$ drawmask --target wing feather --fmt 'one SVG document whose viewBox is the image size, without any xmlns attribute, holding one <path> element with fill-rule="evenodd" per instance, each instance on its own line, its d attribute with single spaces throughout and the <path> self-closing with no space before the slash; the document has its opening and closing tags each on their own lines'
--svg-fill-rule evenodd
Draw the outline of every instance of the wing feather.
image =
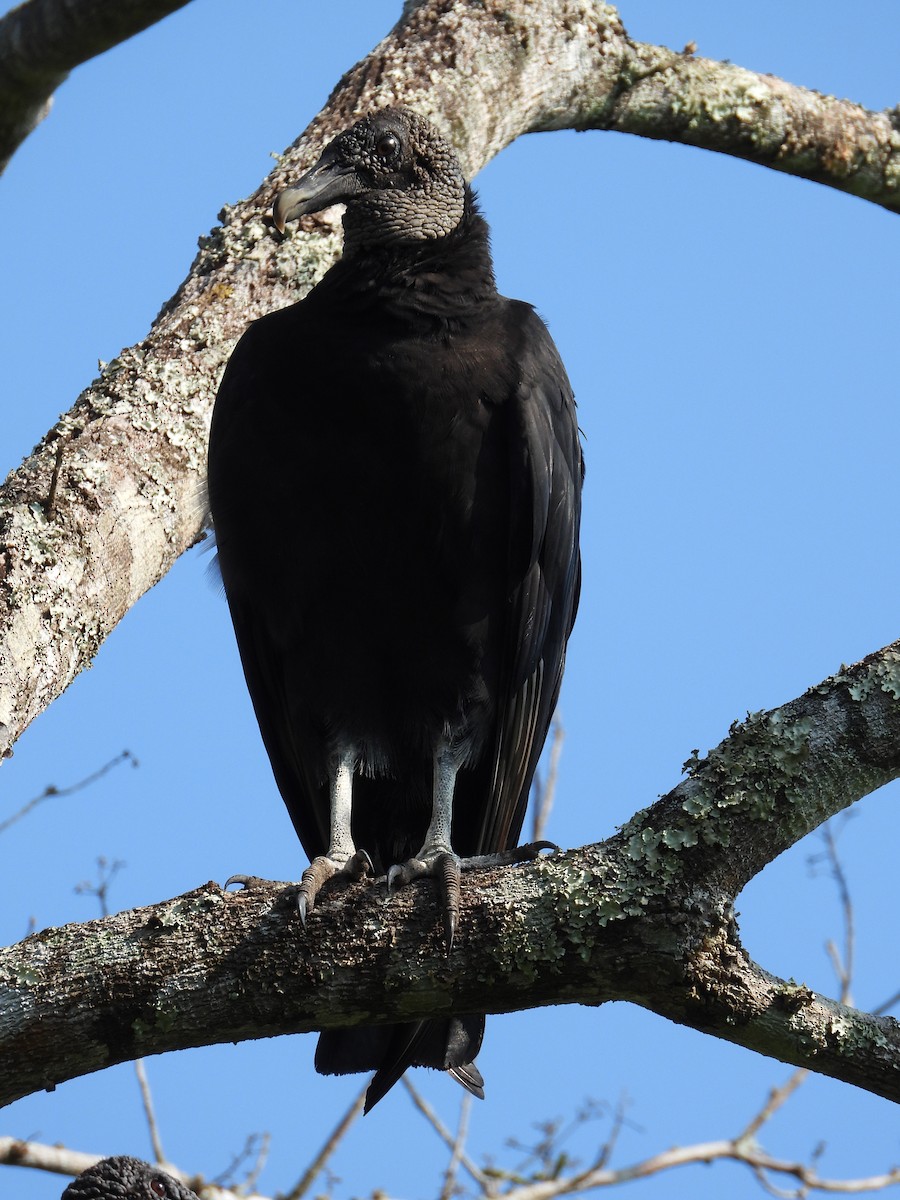
<svg viewBox="0 0 900 1200">
<path fill-rule="evenodd" d="M 493 764 L 492 802 L 485 809 L 479 840 L 480 853 L 515 846 L 522 828 L 530 787 L 557 701 L 564 666 L 566 642 L 574 621 L 580 585 L 578 538 L 583 465 L 573 395 L 563 364 L 545 325 L 527 305 L 511 301 L 511 316 L 518 325 L 521 349 L 519 381 L 509 402 L 510 440 L 510 524 L 509 557 L 511 585 Z"/>
</svg>

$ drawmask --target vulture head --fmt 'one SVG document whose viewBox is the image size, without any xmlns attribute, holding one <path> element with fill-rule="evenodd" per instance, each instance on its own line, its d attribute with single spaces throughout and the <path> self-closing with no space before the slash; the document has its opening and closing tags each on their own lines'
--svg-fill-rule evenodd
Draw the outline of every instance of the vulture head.
<svg viewBox="0 0 900 1200">
<path fill-rule="evenodd" d="M 464 216 L 466 184 L 453 149 L 430 123 L 411 110 L 387 108 L 370 114 L 336 137 L 326 147 L 316 165 L 279 196 L 274 207 L 275 226 L 283 232 L 286 222 L 341 202 L 348 206 L 344 217 L 345 250 L 354 246 L 424 241 L 449 235 Z"/>
<path fill-rule="evenodd" d="M 163 1171 L 139 1159 L 128 1156 L 119 1156 L 104 1159 L 85 1171 L 70 1183 L 63 1193 L 61 1200 L 197 1200 L 195 1193 Z"/>
</svg>

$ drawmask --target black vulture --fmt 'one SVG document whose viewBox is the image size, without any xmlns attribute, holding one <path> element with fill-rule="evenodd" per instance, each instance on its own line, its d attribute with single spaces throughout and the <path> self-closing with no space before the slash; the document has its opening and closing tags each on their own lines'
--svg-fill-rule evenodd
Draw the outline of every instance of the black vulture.
<svg viewBox="0 0 900 1200">
<path fill-rule="evenodd" d="M 275 225 L 344 202 L 343 256 L 301 302 L 253 322 L 236 347 L 219 388 L 210 437 L 208 485 L 219 563 L 249 690 L 278 786 L 312 866 L 304 873 L 298 901 L 304 922 L 322 883 L 332 875 L 388 874 L 388 887 L 430 873 L 441 885 L 448 954 L 457 925 L 460 859 L 515 850 L 531 783 L 556 703 L 580 586 L 578 537 L 583 466 L 572 391 L 553 340 L 531 306 L 497 294 L 486 225 L 451 147 L 425 119 L 409 110 L 382 109 L 366 117 L 331 141 L 314 167 L 276 200 Z M 411 1064 L 446 1068 L 475 1095 L 483 1095 L 481 1075 L 471 1061 L 480 1046 L 483 1016 L 374 1029 L 327 1031 L 320 1038 L 315 1066 L 325 1074 L 378 1069 L 367 1099 L 369 1108 Z"/>
<path fill-rule="evenodd" d="M 82 1173 L 69 1184 L 62 1195 L 61 1200 L 197 1200 L 195 1193 L 160 1169 L 134 1157 L 118 1156 L 104 1159 Z"/>
</svg>

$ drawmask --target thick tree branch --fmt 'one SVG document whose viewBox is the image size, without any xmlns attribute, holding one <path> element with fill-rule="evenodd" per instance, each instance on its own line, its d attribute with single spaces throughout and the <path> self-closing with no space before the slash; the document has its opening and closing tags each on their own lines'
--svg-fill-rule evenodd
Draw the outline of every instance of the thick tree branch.
<svg viewBox="0 0 900 1200">
<path fill-rule="evenodd" d="M 50 111 L 53 94 L 73 68 L 130 38 L 185 5 L 189 0 L 27 0 L 0 19 L 0 175 L 17 148 Z"/>
<path fill-rule="evenodd" d="M 224 894 L 214 883 L 168 902 L 80 925 L 41 932 L 0 953 L 0 1103 L 127 1059 L 193 1046 L 447 1013 L 502 1012 L 554 1004 L 628 999 L 670 1019 L 900 1101 L 900 1023 L 860 1012 L 770 975 L 747 958 L 732 915 L 735 895 L 752 873 L 797 837 L 900 772 L 897 737 L 886 732 L 900 717 L 900 644 L 894 644 L 787 705 L 739 724 L 703 763 L 691 763 L 691 777 L 606 842 L 516 869 L 466 876 L 459 938 L 447 959 L 428 885 L 406 888 L 387 904 L 383 885 L 351 885 L 348 904 L 333 894 L 304 931 L 292 907 L 295 887 L 261 881 L 245 892 Z"/>
<path fill-rule="evenodd" d="M 306 231 L 279 243 L 267 215 L 275 192 L 316 154 L 324 140 L 368 108 L 394 102 L 413 104 L 450 133 L 471 176 L 513 139 L 526 132 L 570 127 L 620 130 L 687 142 L 746 157 L 863 195 L 887 207 L 898 208 L 900 144 L 893 117 L 871 113 L 767 77 L 630 41 L 614 8 L 587 0 L 497 0 L 463 6 L 425 0 L 409 4 L 392 33 L 339 83 L 327 106 L 259 190 L 244 203 L 223 213 L 223 224 L 206 240 L 178 294 L 165 306 L 146 339 L 111 362 L 0 491 L 0 757 L 6 755 L 23 729 L 88 664 L 105 637 L 129 608 L 200 535 L 203 524 L 202 488 L 208 420 L 219 375 L 234 342 L 251 319 L 296 300 L 333 260 L 339 248 L 333 218 L 315 217 Z"/>
<path fill-rule="evenodd" d="M 634 80 L 615 98 L 611 113 L 604 113 L 585 127 L 632 133 L 655 139 L 663 139 L 724 153 L 854 194 L 895 212 L 900 211 L 900 109 L 873 113 L 854 103 L 799 87 L 770 75 L 756 73 L 728 63 L 674 54 L 664 48 L 634 45 Z"/>
</svg>

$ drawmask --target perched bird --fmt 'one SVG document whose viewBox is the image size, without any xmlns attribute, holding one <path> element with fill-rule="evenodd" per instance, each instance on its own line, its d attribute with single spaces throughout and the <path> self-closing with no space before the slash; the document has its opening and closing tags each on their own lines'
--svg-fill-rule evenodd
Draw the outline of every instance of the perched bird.
<svg viewBox="0 0 900 1200">
<path fill-rule="evenodd" d="M 136 1158 L 128 1156 L 118 1156 L 104 1159 L 83 1172 L 68 1185 L 60 1200 L 197 1200 L 196 1194 L 184 1185 L 156 1167 Z"/>
<path fill-rule="evenodd" d="M 340 202 L 345 204 L 343 257 L 302 301 L 252 323 L 231 356 L 216 401 L 210 439 L 208 485 L 219 563 L 249 690 L 278 785 L 311 864 L 303 876 L 298 903 L 305 922 L 322 883 L 333 875 L 388 874 L 388 888 L 430 874 L 440 882 L 448 953 L 457 928 L 460 858 L 501 853 L 499 861 L 519 861 L 538 849 L 516 850 L 530 787 L 557 698 L 580 586 L 578 537 L 583 466 L 571 386 L 547 328 L 529 305 L 497 294 L 485 223 L 453 151 L 429 122 L 409 110 L 384 108 L 334 138 L 313 168 L 276 200 L 275 226 Z M 315 1066 L 325 1074 L 376 1069 L 368 1108 L 413 1064 L 445 1068 L 479 1097 L 484 1083 L 472 1061 L 481 1043 L 482 1015 L 374 1029 L 327 1031 L 320 1038 Z"/>
</svg>

